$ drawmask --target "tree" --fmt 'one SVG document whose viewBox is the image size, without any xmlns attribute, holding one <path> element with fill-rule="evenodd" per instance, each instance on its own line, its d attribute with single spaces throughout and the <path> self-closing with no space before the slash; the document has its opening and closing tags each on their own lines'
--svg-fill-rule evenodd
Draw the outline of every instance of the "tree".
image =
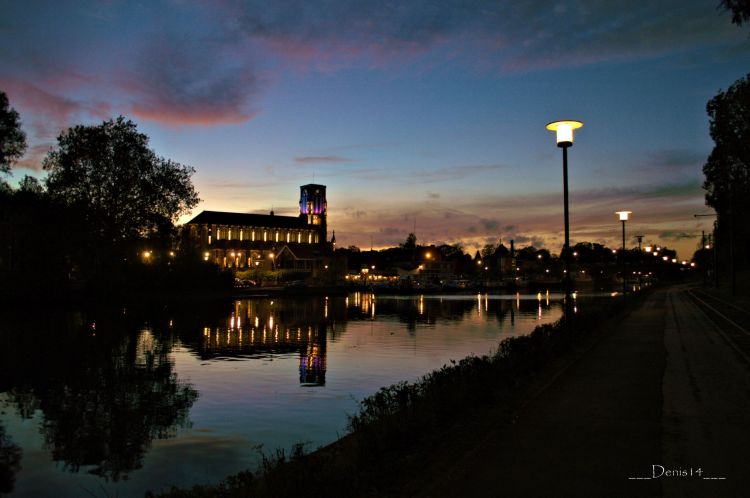
<svg viewBox="0 0 750 498">
<path fill-rule="evenodd" d="M 750 177 L 750 73 L 744 78 L 740 79 L 725 91 L 721 91 L 707 103 L 707 110 L 710 120 L 710 134 L 715 143 L 715 147 L 710 154 L 703 168 L 706 179 L 704 183 L 707 204 L 715 208 L 720 213 L 727 210 L 730 197 L 730 188 L 733 197 L 739 199 L 747 196 Z"/>
<path fill-rule="evenodd" d="M 722 0 L 719 5 L 724 8 L 725 11 L 732 11 L 732 23 L 740 26 L 744 23 L 750 20 L 750 0 Z"/>
<path fill-rule="evenodd" d="M 36 195 L 41 195 L 44 190 L 43 186 L 37 178 L 27 175 L 25 175 L 19 183 L 18 191 L 29 193 Z"/>
<path fill-rule="evenodd" d="M 715 144 L 703 168 L 705 179 L 703 186 L 706 191 L 706 203 L 715 209 L 718 217 L 718 245 L 722 251 L 730 250 L 723 255 L 731 258 L 732 250 L 740 249 L 737 253 L 743 259 L 750 250 L 750 233 L 746 224 L 739 222 L 737 215 L 750 209 L 750 73 L 743 78 L 737 81 L 725 91 L 721 91 L 707 103 L 707 110 L 710 120 L 710 134 Z"/>
<path fill-rule="evenodd" d="M 416 244 L 417 240 L 416 235 L 413 233 L 409 233 L 404 243 L 400 245 L 402 249 L 412 250 L 416 248 Z"/>
<path fill-rule="evenodd" d="M 5 173 L 10 173 L 11 167 L 24 153 L 27 147 L 25 134 L 21 129 L 18 112 L 9 106 L 9 102 L 5 93 L 0 90 L 0 172 Z"/>
<path fill-rule="evenodd" d="M 135 123 L 121 116 L 97 126 L 78 125 L 59 135 L 57 149 L 48 153 L 43 166 L 49 173 L 46 183 L 49 194 L 70 206 L 81 208 L 92 232 L 100 240 L 114 244 L 126 240 L 170 233 L 177 218 L 200 202 L 191 180 L 194 169 L 158 156 L 148 146 L 148 136 L 138 132 Z"/>
</svg>

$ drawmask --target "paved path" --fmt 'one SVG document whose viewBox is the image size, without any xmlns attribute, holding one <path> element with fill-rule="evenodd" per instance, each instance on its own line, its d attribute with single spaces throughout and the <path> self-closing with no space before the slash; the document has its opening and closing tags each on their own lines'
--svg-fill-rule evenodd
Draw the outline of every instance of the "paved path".
<svg viewBox="0 0 750 498">
<path fill-rule="evenodd" d="M 499 425 L 486 433 L 466 457 L 457 459 L 451 470 L 421 488 L 417 495 L 426 497 L 491 496 L 531 497 L 540 496 L 667 496 L 750 496 L 750 363 L 747 355 L 737 351 L 687 294 L 684 288 L 655 291 L 640 309 L 632 313 L 613 330 L 609 331 L 550 385 L 522 409 L 514 425 Z"/>
</svg>

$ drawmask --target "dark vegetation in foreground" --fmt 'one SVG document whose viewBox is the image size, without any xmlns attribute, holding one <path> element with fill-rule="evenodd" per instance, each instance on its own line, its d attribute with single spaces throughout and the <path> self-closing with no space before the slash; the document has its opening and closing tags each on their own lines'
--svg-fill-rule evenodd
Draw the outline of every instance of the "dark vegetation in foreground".
<svg viewBox="0 0 750 498">
<path fill-rule="evenodd" d="M 247 471 L 228 477 L 217 486 L 196 486 L 188 490 L 176 488 L 159 495 L 148 493 L 149 497 L 252 497 L 321 496 L 400 496 L 405 486 L 429 464 L 431 456 L 437 452 L 453 451 L 456 459 L 461 457 L 460 448 L 453 448 L 449 434 L 459 432 L 478 439 L 482 429 L 472 423 L 490 411 L 498 423 L 508 423 L 529 392 L 534 379 L 555 360 L 580 349 L 589 339 L 606 332 L 617 317 L 639 306 L 645 296 L 641 294 L 607 304 L 596 310 L 576 315 L 568 328 L 563 319 L 555 323 L 539 326 L 530 335 L 504 339 L 493 354 L 479 357 L 471 356 L 436 370 L 414 383 L 403 382 L 384 388 L 361 402 L 359 412 L 350 417 L 347 436 L 333 444 L 310 454 L 304 454 L 303 445 L 294 446 L 289 456 L 283 449 L 263 456 L 260 468 L 255 472 Z"/>
</svg>

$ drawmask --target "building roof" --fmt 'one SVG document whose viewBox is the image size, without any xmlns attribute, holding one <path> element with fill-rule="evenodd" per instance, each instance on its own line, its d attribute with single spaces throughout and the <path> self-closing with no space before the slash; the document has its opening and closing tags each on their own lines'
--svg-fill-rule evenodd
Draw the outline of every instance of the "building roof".
<svg viewBox="0 0 750 498">
<path fill-rule="evenodd" d="M 203 211 L 187 223 L 188 224 L 226 225 L 243 226 L 249 226 L 275 228 L 314 228 L 308 225 L 305 218 L 294 216 L 285 216 L 242 213 L 210 211 Z"/>
</svg>

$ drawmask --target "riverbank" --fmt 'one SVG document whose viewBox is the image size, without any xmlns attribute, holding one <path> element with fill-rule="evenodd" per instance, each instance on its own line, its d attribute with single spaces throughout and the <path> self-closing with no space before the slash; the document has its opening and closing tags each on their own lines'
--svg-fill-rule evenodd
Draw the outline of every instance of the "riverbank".
<svg viewBox="0 0 750 498">
<path fill-rule="evenodd" d="M 190 490 L 174 490 L 161 496 L 292 496 L 304 491 L 311 496 L 401 496 L 415 475 L 431 462 L 460 455 L 466 451 L 462 443 L 482 432 L 488 423 L 509 423 L 518 409 L 597 337 L 606 332 L 614 322 L 639 304 L 642 296 L 632 296 L 625 302 L 612 303 L 596 312 L 576 316 L 572 327 L 566 327 L 565 322 L 539 327 L 529 336 L 505 339 L 494 354 L 482 357 L 470 357 L 431 373 L 415 384 L 402 383 L 385 388 L 362 402 L 360 413 L 351 419 L 349 436 L 308 456 L 294 450 L 290 456 L 280 453 L 264 458 L 263 471 L 255 474 L 247 472 L 228 478 L 220 485 L 213 487 L 198 486 Z"/>
</svg>

